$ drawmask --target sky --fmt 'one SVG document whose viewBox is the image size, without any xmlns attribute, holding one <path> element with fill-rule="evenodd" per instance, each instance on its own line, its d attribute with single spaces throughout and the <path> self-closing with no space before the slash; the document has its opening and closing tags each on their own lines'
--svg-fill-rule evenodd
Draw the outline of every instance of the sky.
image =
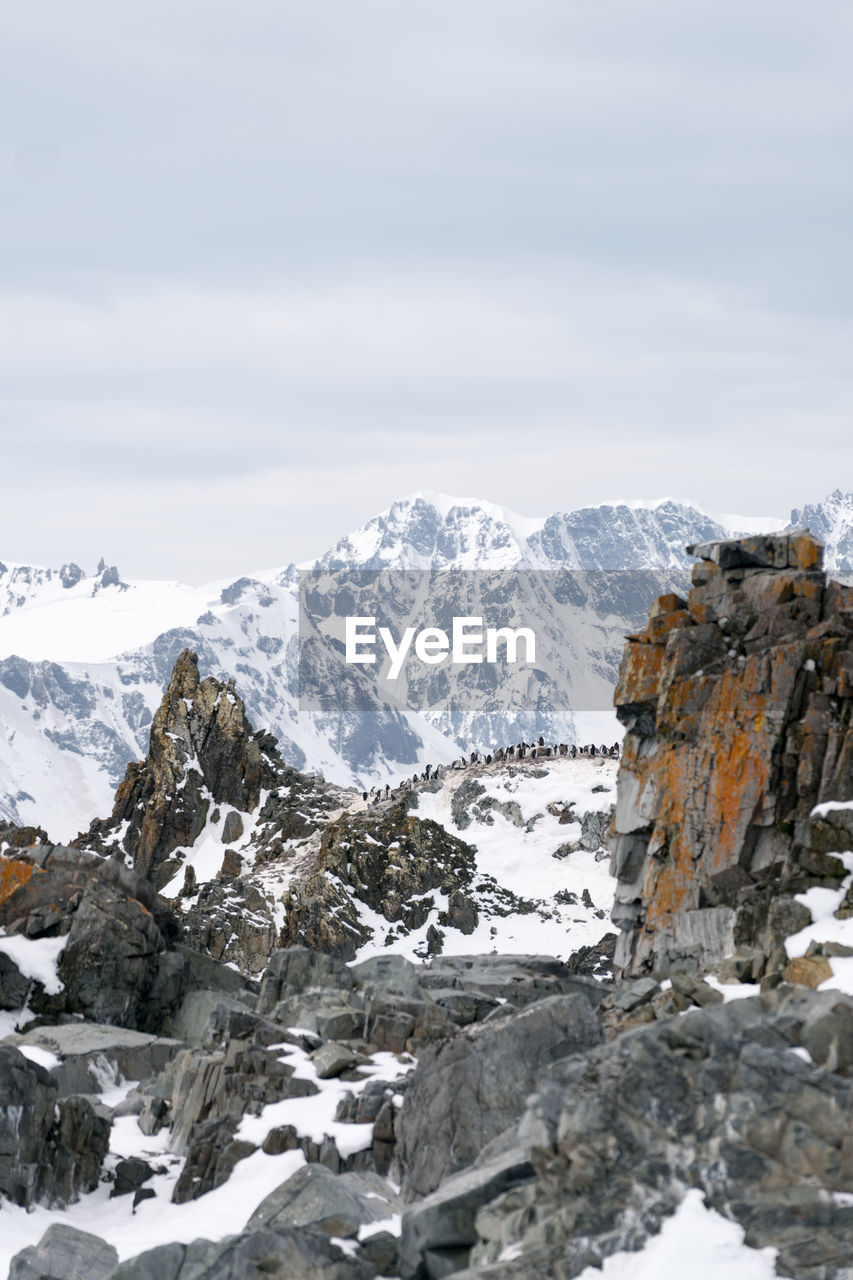
<svg viewBox="0 0 853 1280">
<path fill-rule="evenodd" d="M 530 516 L 621 498 L 686 496 L 710 510 L 779 516 L 838 487 L 853 488 L 853 255 L 849 246 L 853 190 L 853 10 L 848 1 L 737 0 L 168 0 L 31 0 L 4 5 L 0 17 L 0 559 L 39 564 L 115 562 L 125 576 L 208 580 L 316 555 L 396 499 L 421 488 L 484 498 Z"/>
</svg>

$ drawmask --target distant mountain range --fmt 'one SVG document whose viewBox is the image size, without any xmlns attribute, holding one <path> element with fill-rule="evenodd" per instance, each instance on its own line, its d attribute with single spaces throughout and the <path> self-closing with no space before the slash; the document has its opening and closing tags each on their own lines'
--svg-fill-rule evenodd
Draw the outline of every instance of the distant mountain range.
<svg viewBox="0 0 853 1280">
<path fill-rule="evenodd" d="M 409 682 L 404 698 L 390 699 L 368 669 L 345 666 L 334 644 L 316 648 L 327 698 L 308 712 L 299 706 L 299 568 L 293 565 L 195 588 L 172 582 L 123 582 L 117 569 L 102 563 L 92 575 L 71 564 L 54 569 L 0 563 L 0 819 L 45 824 L 53 838 L 69 838 L 108 807 L 128 761 L 146 754 L 150 722 L 178 653 L 187 646 L 197 651 L 202 672 L 237 680 L 251 720 L 278 736 L 285 760 L 342 784 L 370 785 L 405 776 L 424 763 L 542 731 L 563 738 L 613 738 L 616 724 L 607 711 L 624 635 L 642 624 L 652 597 L 665 590 L 686 588 L 690 563 L 686 544 L 745 533 L 778 531 L 789 523 L 782 519 L 711 515 L 677 499 L 597 506 L 535 519 L 521 517 L 493 504 L 420 492 L 400 501 L 341 540 L 308 568 L 330 575 L 405 570 L 407 583 L 426 582 L 426 588 L 389 602 L 395 625 L 425 624 L 447 609 L 447 575 L 477 570 L 485 607 L 500 603 L 501 571 L 518 570 L 525 606 L 537 609 L 555 656 L 498 690 L 467 672 Z M 835 571 L 853 570 L 853 494 L 836 493 L 791 513 L 790 525 L 809 527 L 825 542 L 827 565 Z"/>
</svg>

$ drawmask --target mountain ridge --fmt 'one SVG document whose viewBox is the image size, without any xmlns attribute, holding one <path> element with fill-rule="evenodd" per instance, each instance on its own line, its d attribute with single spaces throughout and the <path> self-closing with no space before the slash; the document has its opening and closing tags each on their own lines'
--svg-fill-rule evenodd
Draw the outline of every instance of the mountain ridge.
<svg viewBox="0 0 853 1280">
<path fill-rule="evenodd" d="M 93 576 L 70 564 L 58 570 L 0 564 L 0 815 L 15 823 L 41 821 L 55 837 L 71 838 L 108 805 L 128 761 L 144 755 L 150 723 L 179 652 L 188 647 L 197 651 L 206 671 L 239 679 L 252 722 L 277 736 L 285 759 L 296 768 L 312 767 L 342 786 L 394 782 L 428 760 L 449 759 L 463 749 L 528 735 L 525 728 L 513 731 L 510 706 L 497 707 L 454 723 L 446 707 L 431 719 L 412 708 L 390 705 L 371 690 L 369 727 L 353 710 L 306 715 L 299 706 L 297 565 L 194 587 L 174 583 L 124 582 L 115 567 L 101 563 Z M 586 599 L 586 624 L 573 665 L 592 680 L 602 709 L 576 723 L 575 734 L 602 740 L 616 737 L 615 718 L 603 710 L 603 694 L 614 684 L 623 635 L 641 625 L 651 598 L 678 587 L 688 571 L 687 543 L 726 537 L 729 530 L 700 511 L 665 498 L 653 506 L 604 504 L 538 518 L 520 517 L 492 503 L 465 504 L 447 495 L 414 494 L 394 504 L 309 564 L 331 570 L 339 566 L 397 570 L 568 569 L 583 573 L 641 567 L 650 574 L 636 601 L 622 601 L 606 626 L 601 601 Z M 853 535 L 853 496 L 837 493 L 791 514 L 825 528 L 831 538 L 826 561 L 849 567 L 847 548 Z M 350 708 L 357 705 L 365 687 L 340 662 L 329 670 L 327 684 L 346 689 Z M 604 715 L 601 733 L 585 727 Z M 59 657 L 56 638 L 74 658 Z M 565 714 L 583 709 L 576 698 Z"/>
</svg>

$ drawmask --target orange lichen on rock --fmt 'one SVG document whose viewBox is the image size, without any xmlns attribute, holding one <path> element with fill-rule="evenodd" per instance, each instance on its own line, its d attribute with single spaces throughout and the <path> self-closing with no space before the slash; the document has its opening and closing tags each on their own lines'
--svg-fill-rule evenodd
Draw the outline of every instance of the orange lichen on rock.
<svg viewBox="0 0 853 1280">
<path fill-rule="evenodd" d="M 737 936 L 759 947 L 779 947 L 772 923 L 773 885 L 794 894 L 803 888 L 804 866 L 813 866 L 826 884 L 827 862 L 800 853 L 813 806 L 825 799 L 853 799 L 853 707 L 848 690 L 853 686 L 853 591 L 827 582 L 821 570 L 822 547 L 810 534 L 794 533 L 707 544 L 690 550 L 699 556 L 687 605 L 677 597 L 662 597 L 652 605 L 647 629 L 627 641 L 614 700 L 619 717 L 627 727 L 611 841 L 618 884 L 613 918 L 623 931 L 617 950 L 617 964 L 624 972 L 642 972 L 671 965 L 674 959 L 706 960 Z"/>
<path fill-rule="evenodd" d="M 12 858 L 0 857 L 0 903 L 4 902 L 24 884 L 30 880 L 36 869 L 32 863 Z"/>
<path fill-rule="evenodd" d="M 818 955 L 800 957 L 790 961 L 786 967 L 784 973 L 785 980 L 793 984 L 809 987 L 815 989 L 833 976 L 831 965 L 826 957 Z"/>
</svg>

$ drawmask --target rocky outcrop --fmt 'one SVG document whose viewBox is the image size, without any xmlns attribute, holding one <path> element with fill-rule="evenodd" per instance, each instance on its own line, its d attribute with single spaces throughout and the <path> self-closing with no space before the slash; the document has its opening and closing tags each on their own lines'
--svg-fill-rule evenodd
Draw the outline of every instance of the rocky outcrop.
<svg viewBox="0 0 853 1280">
<path fill-rule="evenodd" d="M 191 845 L 202 831 L 212 808 L 219 803 L 243 812 L 257 809 L 263 793 L 274 788 L 281 765 L 272 736 L 264 732 L 254 733 L 246 717 L 244 707 L 231 682 L 225 683 L 212 677 L 200 678 L 197 655 L 188 648 L 179 655 L 162 701 L 152 723 L 148 756 L 143 762 L 130 764 L 119 788 L 111 819 L 94 821 L 87 834 L 74 843 L 126 856 L 139 872 L 161 888 L 178 868 L 168 860 L 175 849 Z"/>
<path fill-rule="evenodd" d="M 30 1011 L 49 1022 L 75 1017 L 158 1035 L 168 1030 L 190 993 L 205 991 L 238 993 L 253 984 L 180 943 L 180 926 L 168 903 L 159 898 L 148 880 L 116 861 L 62 846 L 35 846 L 13 861 L 19 873 L 0 904 L 0 930 L 32 941 L 53 940 L 59 943 L 55 982 L 47 983 L 39 976 L 29 979 L 4 957 L 0 966 L 0 1002 L 5 1008 L 20 1009 L 27 1003 Z M 0 871 L 10 860 L 0 858 Z"/>
<path fill-rule="evenodd" d="M 518 1127 L 518 1142 L 529 1150 L 536 1178 L 498 1195 L 476 1214 L 476 1240 L 464 1280 L 520 1280 L 570 1277 L 622 1250 L 637 1251 L 681 1202 L 688 1187 L 700 1188 L 709 1206 L 742 1224 L 748 1246 L 778 1248 L 777 1273 L 799 1280 L 847 1280 L 853 1236 L 853 1213 L 845 1193 L 853 1179 L 845 1122 L 853 1100 L 851 1079 L 815 1066 L 803 1044 L 819 1040 L 809 1029 L 830 1015 L 838 994 L 783 991 L 702 1010 L 631 1032 L 585 1056 L 568 1058 L 547 1070 Z M 402 1273 L 405 1278 L 442 1275 L 418 1260 Z M 834 1016 L 836 1028 L 851 1016 L 850 1000 Z"/>
<path fill-rule="evenodd" d="M 57 1086 L 43 1066 L 24 1057 L 18 1050 L 0 1044 L 0 1194 L 19 1206 L 28 1207 L 36 1203 L 62 1207 L 78 1197 L 81 1192 L 94 1190 L 98 1183 L 103 1162 L 109 1143 L 110 1124 L 98 1115 L 86 1099 L 78 1097 L 59 1099 Z"/>
<path fill-rule="evenodd" d="M 14 850 L 26 849 L 36 844 L 50 844 L 50 839 L 47 832 L 42 827 L 28 826 L 18 826 L 0 823 L 0 854 L 8 854 Z"/>
<path fill-rule="evenodd" d="M 295 885 L 284 898 L 285 922 L 282 934 L 282 945 L 304 944 L 351 961 L 359 948 L 372 935 L 360 918 L 360 904 L 397 924 L 402 934 L 421 928 L 437 904 L 436 894 L 455 896 L 439 923 L 450 924 L 452 911 L 463 912 L 476 870 L 474 849 L 433 821 L 409 814 L 405 801 L 378 815 L 344 814 L 323 831 L 315 872 Z"/>
<path fill-rule="evenodd" d="M 117 863 L 64 847 L 36 846 L 20 855 L 12 866 L 21 869 L 15 887 L 0 903 L 0 928 L 32 940 L 66 937 L 58 960 L 56 989 L 49 990 L 37 981 L 31 986 L 30 1009 L 49 1019 L 70 1014 L 85 1016 L 93 1021 L 157 1031 L 182 994 L 187 967 L 185 959 L 172 949 L 180 930 L 168 906 L 158 899 L 149 882 Z"/>
<path fill-rule="evenodd" d="M 714 966 L 737 949 L 752 980 L 784 968 L 783 938 L 808 921 L 808 914 L 793 896 L 814 885 L 835 886 L 845 872 L 840 861 L 826 854 L 853 849 L 853 835 L 830 817 L 816 823 L 811 815 L 817 803 L 853 798 L 853 592 L 824 576 L 820 543 L 804 532 L 695 546 L 689 549 L 698 559 L 688 600 L 664 595 L 652 608 L 646 630 L 628 638 L 614 702 L 626 728 L 613 829 L 612 870 L 619 880 L 613 918 L 623 931 L 616 950 L 616 965 L 625 972 L 667 972 L 677 966 Z"/>
</svg>

